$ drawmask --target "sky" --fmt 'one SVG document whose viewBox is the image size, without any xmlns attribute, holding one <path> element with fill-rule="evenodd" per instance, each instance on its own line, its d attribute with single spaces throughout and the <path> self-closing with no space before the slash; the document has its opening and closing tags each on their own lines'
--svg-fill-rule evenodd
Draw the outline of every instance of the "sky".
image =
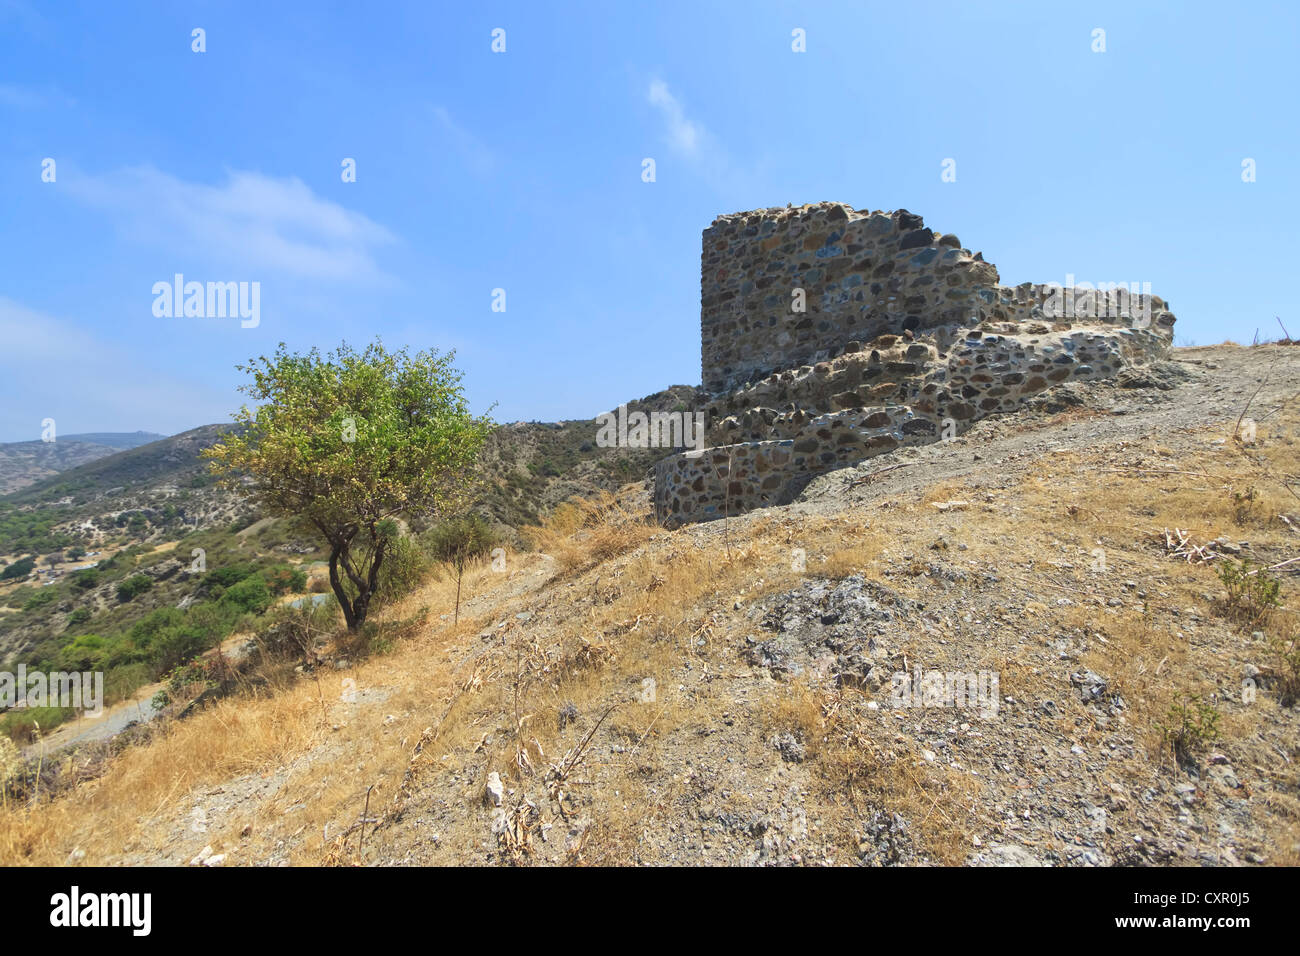
<svg viewBox="0 0 1300 956">
<path fill-rule="evenodd" d="M 1295 98 L 1300 85 L 1300 4 L 923 2 L 553 2 L 0 2 L 0 442 L 39 439 L 46 418 L 62 433 L 144 430 L 169 434 L 229 418 L 244 400 L 238 366 L 285 343 L 292 351 L 369 343 L 454 352 L 472 408 L 499 421 L 587 418 L 671 385 L 700 383 L 699 264 L 701 231 L 722 213 L 834 200 L 867 209 L 909 209 L 997 265 L 1002 282 L 1146 282 L 1177 314 L 1176 345 L 1280 336 L 1277 317 L 1300 336 L 1300 318 L 1289 301 L 1300 207 L 1300 145 Z M 155 284 L 190 281 L 258 283 L 257 319 L 161 314 Z"/>
</svg>

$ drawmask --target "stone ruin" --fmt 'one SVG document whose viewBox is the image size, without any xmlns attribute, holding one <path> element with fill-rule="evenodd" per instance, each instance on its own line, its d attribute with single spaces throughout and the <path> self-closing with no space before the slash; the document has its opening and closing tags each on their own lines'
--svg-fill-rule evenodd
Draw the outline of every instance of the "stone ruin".
<svg viewBox="0 0 1300 956">
<path fill-rule="evenodd" d="M 813 476 L 900 448 L 955 437 L 983 417 L 1010 412 L 1037 393 L 1066 381 L 1112 378 L 1126 364 L 1143 364 L 1167 356 L 1175 318 L 1159 297 L 1133 294 L 1122 286 L 1108 290 L 1063 289 L 1054 285 L 1001 286 L 995 266 L 963 247 L 956 236 L 934 232 L 908 210 L 867 213 L 836 202 L 721 215 L 704 231 L 701 267 L 702 378 L 708 427 L 705 447 L 670 456 L 654 468 L 655 518 L 669 527 L 790 502 Z"/>
</svg>

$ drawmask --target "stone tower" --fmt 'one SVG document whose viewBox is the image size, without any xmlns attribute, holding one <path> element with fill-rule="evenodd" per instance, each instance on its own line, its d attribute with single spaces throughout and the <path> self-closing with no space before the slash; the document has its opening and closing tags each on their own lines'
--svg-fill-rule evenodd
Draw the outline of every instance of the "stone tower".
<svg viewBox="0 0 1300 956">
<path fill-rule="evenodd" d="M 1048 285 L 999 286 L 997 268 L 963 247 L 957 237 L 932 231 L 912 212 L 860 212 L 838 202 L 721 216 L 704 232 L 701 265 L 701 382 L 711 398 L 706 409 L 709 447 L 666 458 L 655 467 L 655 516 L 669 526 L 789 502 L 811 476 L 907 445 L 954 437 L 981 417 L 1013 410 L 1027 397 L 1066 380 L 1108 378 L 1125 365 L 1164 357 L 1171 343 L 1174 318 L 1161 299 L 1119 288 L 1101 292 Z"/>
</svg>

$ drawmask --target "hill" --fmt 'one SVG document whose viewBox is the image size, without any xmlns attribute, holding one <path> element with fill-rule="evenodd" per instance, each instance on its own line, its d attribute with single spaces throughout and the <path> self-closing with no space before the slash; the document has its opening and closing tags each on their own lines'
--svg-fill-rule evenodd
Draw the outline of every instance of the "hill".
<svg viewBox="0 0 1300 956">
<path fill-rule="evenodd" d="M 274 694 L 251 687 L 152 733 L 116 757 L 83 753 L 77 773 L 96 776 L 29 812 L 0 814 L 0 857 L 10 862 L 313 864 L 1122 865 L 1293 865 L 1300 860 L 1300 602 L 1295 563 L 1300 544 L 1300 351 L 1285 346 L 1192 348 L 1116 382 L 1057 385 L 1009 416 L 981 421 L 953 441 L 900 449 L 816 478 L 790 503 L 671 531 L 649 524 L 646 488 L 627 488 L 623 505 L 557 512 L 531 552 L 511 553 L 500 570 L 484 564 L 467 577 L 459 623 L 452 623 L 453 580 L 431 581 L 375 621 L 384 639 L 368 650 L 342 638 Z"/>
<path fill-rule="evenodd" d="M 176 559 L 201 546 L 214 566 L 221 556 L 233 561 L 298 562 L 323 558 L 315 533 L 283 521 L 265 519 L 238 494 L 215 485 L 200 454 L 232 426 L 215 424 L 107 455 L 45 478 L 0 499 L 0 568 L 32 556 L 36 567 L 26 578 L 0 582 L 0 662 L 48 657 L 83 630 L 123 632 L 155 610 L 200 598 L 202 580 L 176 571 L 183 564 Z M 593 419 L 504 424 L 490 438 L 483 452 L 476 510 L 490 517 L 500 534 L 518 545 L 518 529 L 536 523 L 568 497 L 598 495 L 644 477 L 662 449 L 599 448 Z M 695 388 L 677 386 L 629 404 L 630 410 L 670 410 L 694 403 Z M 159 582 L 146 596 L 123 605 L 115 599 L 115 588 L 131 574 L 150 574 Z M 93 589 L 74 579 L 81 565 L 105 560 L 121 552 L 131 552 Z M 66 550 L 94 551 L 94 559 L 64 560 Z"/>
<path fill-rule="evenodd" d="M 140 431 L 131 433 L 90 433 L 65 435 L 52 442 L 34 441 L 0 443 L 0 495 L 12 493 L 46 478 L 125 449 L 132 448 L 158 440 L 165 436 Z"/>
</svg>

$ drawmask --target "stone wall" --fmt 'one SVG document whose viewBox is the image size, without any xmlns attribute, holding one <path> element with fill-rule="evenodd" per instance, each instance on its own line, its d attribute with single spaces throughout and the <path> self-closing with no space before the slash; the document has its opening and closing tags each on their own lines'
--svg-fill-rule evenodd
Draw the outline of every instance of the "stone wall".
<svg viewBox="0 0 1300 956">
<path fill-rule="evenodd" d="M 1111 378 L 1124 366 L 1164 357 L 1171 341 L 1174 317 L 1159 297 L 1136 301 L 1126 293 L 1066 292 L 1049 285 L 998 286 L 996 268 L 961 247 L 956 237 L 932 232 L 913 213 L 857 213 L 840 203 L 721 216 L 704 234 L 702 265 L 702 376 L 706 393 L 707 448 L 671 456 L 655 466 L 655 511 L 665 524 L 713 518 L 789 501 L 811 476 L 902 447 L 953 437 L 984 416 L 1014 411 L 1026 398 L 1064 381 Z M 807 312 L 792 311 L 793 289 L 803 289 Z"/>
<path fill-rule="evenodd" d="M 919 332 L 944 326 L 969 327 L 987 320 L 1043 320 L 1076 325 L 1078 318 L 1046 315 L 1043 307 L 1051 294 L 1048 286 L 999 287 L 996 267 L 962 247 L 958 237 L 926 229 L 922 217 L 901 209 L 892 213 L 855 211 L 841 203 L 818 204 L 721 216 L 703 233 L 701 287 L 702 382 L 705 390 L 717 393 L 759 379 L 777 370 L 825 360 L 847 345 L 906 330 Z M 1093 300 L 1080 291 L 1070 313 L 1080 314 Z M 794 311 L 796 290 L 802 290 L 804 311 Z M 1129 307 L 1115 296 L 1109 304 L 1115 312 Z M 1133 320 L 1116 315 L 1109 324 L 1129 326 Z M 1153 299 L 1153 314 L 1165 311 L 1163 302 Z"/>
</svg>

